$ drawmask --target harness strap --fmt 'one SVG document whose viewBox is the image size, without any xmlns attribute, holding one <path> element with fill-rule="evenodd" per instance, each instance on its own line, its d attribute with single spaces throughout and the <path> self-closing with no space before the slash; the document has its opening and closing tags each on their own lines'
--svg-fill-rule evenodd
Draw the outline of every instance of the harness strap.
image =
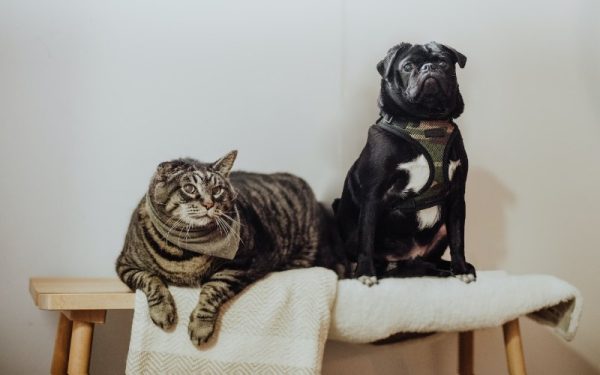
<svg viewBox="0 0 600 375">
<path fill-rule="evenodd" d="M 453 141 L 459 133 L 455 124 L 446 120 L 432 120 L 416 122 L 410 121 L 398 121 L 387 114 L 383 114 L 376 124 L 386 131 L 407 140 L 419 148 L 428 161 L 431 173 L 428 183 L 413 197 L 404 200 L 396 207 L 402 210 L 409 211 L 419 210 L 437 205 L 443 201 L 449 193 L 449 182 L 448 173 L 449 157 L 448 152 Z"/>
</svg>

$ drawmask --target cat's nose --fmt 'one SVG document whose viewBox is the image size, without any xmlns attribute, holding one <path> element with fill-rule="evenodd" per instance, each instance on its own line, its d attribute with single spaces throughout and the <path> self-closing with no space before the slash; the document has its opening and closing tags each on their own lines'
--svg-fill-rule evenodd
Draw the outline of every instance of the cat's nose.
<svg viewBox="0 0 600 375">
<path fill-rule="evenodd" d="M 203 203 L 202 203 L 205 208 L 208 209 L 212 208 L 214 206 L 214 202 L 211 200 L 204 200 Z"/>
</svg>

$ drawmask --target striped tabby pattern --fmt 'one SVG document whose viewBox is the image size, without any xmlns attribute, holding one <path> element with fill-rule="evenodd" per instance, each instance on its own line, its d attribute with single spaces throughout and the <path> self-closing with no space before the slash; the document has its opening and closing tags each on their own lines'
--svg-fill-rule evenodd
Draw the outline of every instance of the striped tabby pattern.
<svg viewBox="0 0 600 375">
<path fill-rule="evenodd" d="M 329 214 L 316 200 L 308 184 L 300 178 L 287 173 L 263 174 L 240 172 L 230 173 L 237 152 L 232 151 L 214 163 L 204 163 L 191 159 L 180 159 L 160 164 L 150 184 L 149 190 L 133 213 L 122 252 L 117 260 L 116 269 L 121 280 L 133 290 L 140 289 L 146 294 L 151 320 L 164 330 L 172 329 L 177 319 L 176 305 L 166 285 L 194 287 L 202 285 L 198 303 L 190 316 L 188 331 L 193 344 L 200 345 L 212 336 L 220 307 L 247 286 L 270 272 L 318 265 L 333 268 L 337 262 L 337 236 Z"/>
</svg>

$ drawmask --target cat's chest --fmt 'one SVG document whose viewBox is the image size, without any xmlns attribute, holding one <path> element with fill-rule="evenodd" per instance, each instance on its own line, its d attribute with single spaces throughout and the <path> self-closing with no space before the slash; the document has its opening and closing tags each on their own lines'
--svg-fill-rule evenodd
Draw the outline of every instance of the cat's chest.
<svg viewBox="0 0 600 375">
<path fill-rule="evenodd" d="M 214 264 L 215 258 L 207 255 L 195 254 L 181 249 L 172 245 L 163 238 L 146 222 L 146 226 L 142 230 L 142 234 L 147 252 L 151 259 L 150 263 L 153 267 L 160 275 L 174 284 L 192 286 L 211 271 L 211 268 Z"/>
<path fill-rule="evenodd" d="M 200 255 L 186 260 L 179 260 L 167 259 L 155 253 L 153 257 L 158 269 L 162 276 L 169 280 L 172 283 L 180 285 L 193 286 L 200 283 L 201 278 L 208 274 L 211 270 L 213 264 L 214 258 L 209 256 Z"/>
</svg>

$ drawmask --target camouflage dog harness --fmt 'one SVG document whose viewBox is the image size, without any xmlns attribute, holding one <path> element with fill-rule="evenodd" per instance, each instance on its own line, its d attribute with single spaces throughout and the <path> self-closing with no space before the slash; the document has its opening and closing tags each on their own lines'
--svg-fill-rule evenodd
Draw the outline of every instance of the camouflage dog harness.
<svg viewBox="0 0 600 375">
<path fill-rule="evenodd" d="M 416 195 L 403 200 L 397 207 L 402 210 L 413 211 L 428 208 L 440 204 L 448 195 L 450 191 L 449 164 L 449 151 L 453 143 L 460 135 L 457 126 L 449 120 L 429 120 L 417 122 L 405 121 L 400 121 L 384 116 L 379 119 L 376 124 L 384 130 L 396 136 L 403 138 L 415 146 L 425 157 L 429 165 L 430 175 L 428 181 Z"/>
</svg>

